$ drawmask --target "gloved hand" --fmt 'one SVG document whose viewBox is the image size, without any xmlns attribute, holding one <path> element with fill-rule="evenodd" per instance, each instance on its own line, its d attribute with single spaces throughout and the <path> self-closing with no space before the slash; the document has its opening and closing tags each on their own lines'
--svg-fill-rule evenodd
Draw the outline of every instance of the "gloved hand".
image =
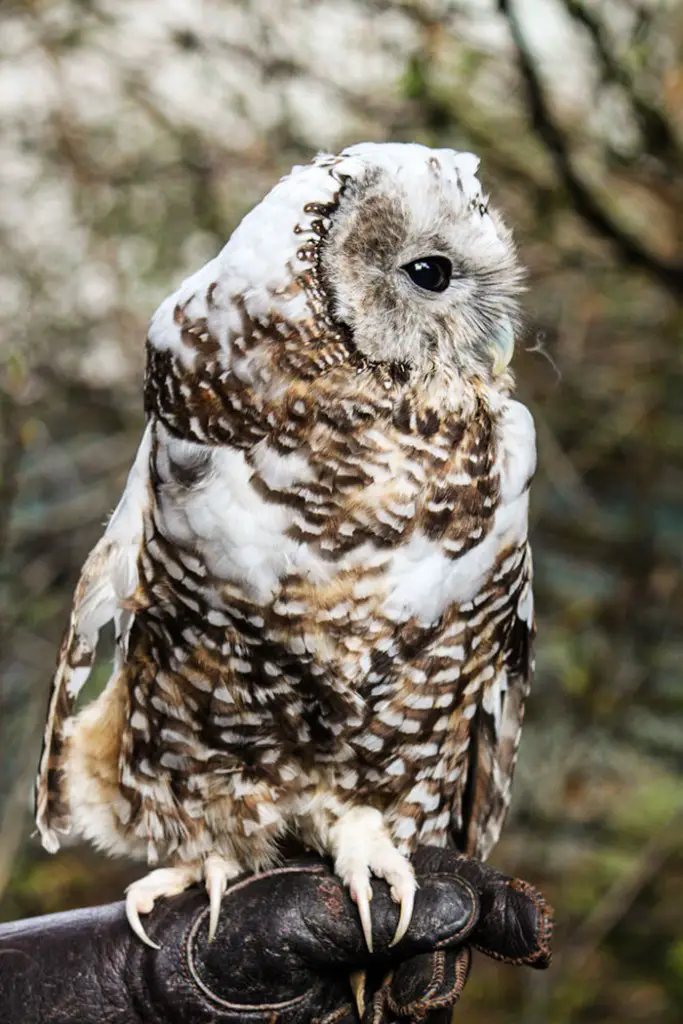
<svg viewBox="0 0 683 1024">
<path fill-rule="evenodd" d="M 205 893 L 197 888 L 159 904 L 145 922 L 148 933 L 162 948 L 158 952 L 145 947 L 128 928 L 123 903 L 18 922 L 0 928 L 0 1002 L 3 1024 L 271 1024 L 356 1024 L 359 1020 L 348 977 L 354 971 L 367 973 L 364 1023 L 428 1021 L 432 1024 L 450 1021 L 450 1011 L 462 991 L 469 970 L 471 946 L 508 963 L 547 967 L 550 959 L 551 912 L 535 889 L 448 850 L 421 848 L 414 860 L 419 885 L 411 927 L 399 945 L 389 948 L 399 914 L 384 882 L 373 883 L 374 955 L 367 951 L 355 905 L 331 869 L 317 858 L 302 858 L 264 873 L 235 880 L 224 895 L 218 932 L 212 944 L 207 943 L 208 902 Z"/>
</svg>

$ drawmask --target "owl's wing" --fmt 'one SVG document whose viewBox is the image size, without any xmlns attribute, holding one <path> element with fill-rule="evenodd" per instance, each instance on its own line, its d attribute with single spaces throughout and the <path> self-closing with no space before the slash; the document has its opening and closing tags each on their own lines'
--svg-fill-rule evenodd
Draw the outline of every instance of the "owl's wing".
<svg viewBox="0 0 683 1024">
<path fill-rule="evenodd" d="M 151 429 L 148 425 L 144 435 L 120 502 L 113 514 L 103 536 L 87 558 L 75 591 L 70 621 L 61 645 L 51 687 L 43 744 L 35 792 L 36 821 L 45 849 L 55 853 L 59 845 L 56 831 L 69 831 L 68 808 L 61 790 L 61 772 L 64 741 L 67 735 L 67 724 L 79 692 L 89 677 L 95 658 L 99 632 L 108 623 L 114 620 L 116 635 L 116 669 L 123 655 L 133 616 L 125 602 L 133 596 L 137 585 L 137 563 L 143 527 L 143 511 L 147 494 Z"/>
<path fill-rule="evenodd" d="M 508 582 L 509 601 L 498 624 L 502 655 L 497 673 L 484 687 L 472 725 L 467 778 L 462 800 L 462 827 L 454 837 L 457 846 L 470 856 L 485 860 L 497 841 L 510 804 L 511 786 L 522 728 L 525 701 L 529 691 L 533 666 L 533 642 L 535 634 L 532 592 L 532 563 L 529 546 L 525 545 L 523 559 L 514 579 Z"/>
</svg>

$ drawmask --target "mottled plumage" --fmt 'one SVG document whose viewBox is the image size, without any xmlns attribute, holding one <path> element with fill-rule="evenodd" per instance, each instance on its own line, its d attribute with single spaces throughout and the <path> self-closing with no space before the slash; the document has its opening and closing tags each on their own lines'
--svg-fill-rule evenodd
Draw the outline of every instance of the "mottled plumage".
<svg viewBox="0 0 683 1024">
<path fill-rule="evenodd" d="M 294 170 L 247 216 L 218 257 L 185 282 L 157 311 L 150 326 L 145 398 L 148 423 L 124 496 L 83 571 L 53 686 L 37 791 L 37 821 L 46 848 L 57 849 L 57 833 L 72 827 L 104 849 L 189 868 L 151 891 L 150 898 L 180 888 L 222 859 L 227 873 L 271 864 L 286 834 L 333 857 L 357 899 L 369 870 L 389 878 L 402 899 L 412 876 L 403 859 L 421 841 L 443 846 L 450 837 L 468 853 L 486 857 L 505 819 L 530 670 L 533 620 L 527 526 L 528 487 L 535 463 L 534 427 L 527 409 L 510 398 L 509 358 L 516 324 L 519 271 L 508 231 L 482 198 L 472 155 L 400 145 L 361 145 Z M 100 627 L 116 621 L 118 655 L 104 694 L 73 718 L 73 702 L 90 669 Z M 451 261 L 453 277 L 441 293 L 422 289 L 402 268 L 434 255 Z M 366 851 L 374 827 L 383 853 Z"/>
</svg>

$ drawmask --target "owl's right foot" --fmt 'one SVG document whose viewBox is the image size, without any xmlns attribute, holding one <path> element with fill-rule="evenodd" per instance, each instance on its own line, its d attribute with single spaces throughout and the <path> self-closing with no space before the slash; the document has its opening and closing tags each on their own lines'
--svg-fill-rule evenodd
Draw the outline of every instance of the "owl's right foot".
<svg viewBox="0 0 683 1024">
<path fill-rule="evenodd" d="M 152 912 L 156 899 L 178 895 L 195 883 L 204 879 L 210 903 L 209 924 L 209 942 L 214 938 L 219 919 L 221 902 L 228 880 L 236 876 L 240 870 L 235 860 L 211 854 L 204 861 L 157 869 L 130 885 L 126 891 L 126 915 L 132 929 L 143 942 L 152 948 L 159 949 L 159 945 L 148 937 L 140 920 L 140 915 Z"/>
<path fill-rule="evenodd" d="M 400 905 L 399 921 L 391 945 L 400 941 L 408 929 L 412 916 L 416 886 L 414 871 L 408 860 L 395 847 L 387 831 L 380 812 L 372 807 L 354 808 L 342 816 L 333 828 L 331 835 L 336 872 L 348 887 L 351 895 L 358 907 L 362 927 L 368 949 L 373 951 L 372 923 L 370 905 L 372 891 L 370 883 L 371 874 L 384 879 L 389 883 L 392 898 Z"/>
</svg>

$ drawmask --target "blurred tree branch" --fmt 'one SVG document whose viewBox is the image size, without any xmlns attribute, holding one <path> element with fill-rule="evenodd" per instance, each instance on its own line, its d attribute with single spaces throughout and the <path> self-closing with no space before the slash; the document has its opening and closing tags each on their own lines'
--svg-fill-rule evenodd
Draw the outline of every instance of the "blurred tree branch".
<svg viewBox="0 0 683 1024">
<path fill-rule="evenodd" d="M 683 808 L 676 812 L 642 849 L 629 868 L 618 877 L 572 934 L 570 939 L 554 962 L 555 972 L 552 983 L 553 989 L 560 989 L 568 980 L 584 971 L 593 953 L 628 912 L 639 895 L 661 869 L 672 852 L 680 848 L 683 840 Z"/>
<path fill-rule="evenodd" d="M 595 8 L 590 9 L 580 0 L 564 0 L 567 11 L 575 21 L 586 29 L 593 43 L 595 51 L 598 56 L 604 80 L 618 85 L 625 91 L 642 134 L 644 143 L 651 154 L 663 161 L 672 161 L 679 168 L 682 155 L 681 144 L 668 120 L 660 110 L 642 94 L 634 77 L 613 53 L 605 26 L 597 15 Z"/>
<path fill-rule="evenodd" d="M 6 565 L 8 549 L 10 523 L 17 493 L 19 472 L 24 450 L 22 434 L 22 416 L 16 401 L 9 391 L 0 385 L 0 442 L 1 446 L 0 457 L 0 565 Z"/>
<path fill-rule="evenodd" d="M 552 158 L 559 177 L 566 189 L 573 207 L 589 226 L 612 244 L 625 262 L 650 274 L 679 302 L 683 293 L 683 264 L 673 263 L 663 260 L 643 246 L 637 238 L 625 230 L 608 211 L 576 169 L 567 138 L 554 117 L 535 62 L 522 30 L 512 0 L 498 0 L 498 10 L 506 17 L 517 54 L 519 68 L 527 90 L 530 120 L 539 137 L 544 143 Z"/>
</svg>

